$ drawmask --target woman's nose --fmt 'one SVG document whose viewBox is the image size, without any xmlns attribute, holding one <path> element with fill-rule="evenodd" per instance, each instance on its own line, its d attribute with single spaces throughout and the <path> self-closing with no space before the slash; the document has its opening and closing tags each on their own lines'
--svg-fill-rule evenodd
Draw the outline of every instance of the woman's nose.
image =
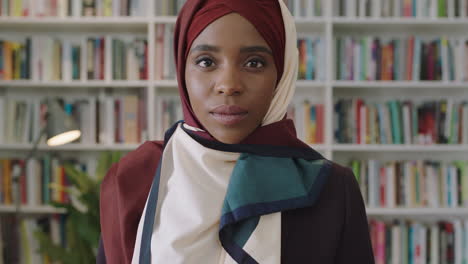
<svg viewBox="0 0 468 264">
<path fill-rule="evenodd" d="M 227 95 L 225 96 L 241 95 L 244 90 L 238 69 L 230 66 L 223 69 L 219 72 L 217 83 L 214 91 L 218 94 Z"/>
</svg>

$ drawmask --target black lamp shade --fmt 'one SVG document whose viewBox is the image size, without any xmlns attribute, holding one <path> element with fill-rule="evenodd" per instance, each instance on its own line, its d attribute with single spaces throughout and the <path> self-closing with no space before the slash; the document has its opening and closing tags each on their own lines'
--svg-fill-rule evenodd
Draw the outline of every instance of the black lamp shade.
<svg viewBox="0 0 468 264">
<path fill-rule="evenodd" d="M 58 100 L 54 99 L 49 99 L 48 102 L 47 134 L 47 145 L 52 146 L 57 146 L 66 144 L 71 142 L 77 139 L 81 136 L 81 132 L 78 127 L 73 117 L 65 113 L 64 107 L 60 104 Z"/>
</svg>

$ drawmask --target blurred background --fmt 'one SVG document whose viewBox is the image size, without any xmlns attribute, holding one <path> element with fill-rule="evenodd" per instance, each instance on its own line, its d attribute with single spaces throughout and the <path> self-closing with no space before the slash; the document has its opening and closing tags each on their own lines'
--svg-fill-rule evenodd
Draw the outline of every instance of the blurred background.
<svg viewBox="0 0 468 264">
<path fill-rule="evenodd" d="M 299 137 L 328 158 L 353 169 L 367 207 L 376 263 L 468 263 L 468 0 L 285 0 L 295 18 L 298 30 L 299 70 L 296 95 L 287 114 L 294 120 Z M 173 56 L 173 31 L 177 14 L 185 0 L 0 0 L 0 263 L 94 263 L 99 237 L 99 185 L 111 164 L 146 140 L 160 140 L 165 130 L 176 121 L 182 119 Z"/>
</svg>

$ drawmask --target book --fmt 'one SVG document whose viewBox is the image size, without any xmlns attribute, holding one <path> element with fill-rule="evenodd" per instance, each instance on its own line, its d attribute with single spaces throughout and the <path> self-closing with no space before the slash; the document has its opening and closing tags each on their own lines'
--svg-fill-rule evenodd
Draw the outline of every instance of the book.
<svg viewBox="0 0 468 264">
<path fill-rule="evenodd" d="M 148 80 L 148 68 L 147 55 L 146 51 L 148 46 L 146 39 L 138 37 L 127 38 L 121 37 L 112 39 L 112 80 Z"/>
<path fill-rule="evenodd" d="M 467 118 L 466 113 L 467 102 L 462 99 L 462 101 L 451 98 L 439 100 L 419 101 L 417 102 L 411 99 L 402 100 L 389 100 L 385 102 L 376 102 L 362 98 L 356 98 L 351 100 L 351 105 L 341 104 L 339 103 L 350 99 L 339 99 L 335 104 L 334 118 L 336 124 L 343 124 L 345 129 L 341 128 L 335 132 L 335 140 L 340 143 L 345 143 L 364 144 L 370 142 L 374 144 L 462 144 L 467 138 L 467 129 L 464 122 Z M 349 122 L 349 126 L 345 126 L 344 120 L 356 120 L 356 122 Z M 368 121 L 373 123 L 368 125 Z"/>
<path fill-rule="evenodd" d="M 356 4 L 358 4 L 358 14 L 362 17 L 373 17 L 377 18 L 388 17 L 399 17 L 422 18 L 459 18 L 466 17 L 466 0 L 401 0 L 397 1 L 389 0 L 377 0 L 373 1 L 363 0 L 355 0 L 351 1 L 341 0 L 336 0 L 335 6 L 338 11 L 338 16 L 354 17 Z M 372 9 L 372 12 L 367 11 Z"/>
<path fill-rule="evenodd" d="M 458 39 L 444 37 L 436 38 L 430 38 L 418 36 L 400 37 L 376 37 L 370 36 L 350 37 L 345 35 L 338 37 L 336 41 L 337 53 L 338 80 L 352 80 L 356 81 L 373 80 L 379 80 L 396 81 L 409 80 L 418 81 L 422 80 L 441 81 L 461 81 L 467 73 L 461 73 L 465 68 L 466 62 L 460 60 L 459 55 L 463 56 L 462 52 L 459 47 L 460 43 Z M 369 38 L 374 38 L 372 44 L 370 44 Z"/>
<path fill-rule="evenodd" d="M 411 263 L 427 263 L 431 264 L 446 263 L 464 263 L 467 259 L 465 239 L 468 231 L 466 223 L 461 220 L 448 220 L 436 222 L 431 222 L 423 220 L 397 221 L 371 219 L 369 223 L 372 242 L 376 263 L 400 263 L 404 264 Z"/>
<path fill-rule="evenodd" d="M 64 111 L 74 119 L 78 127 L 82 133 L 80 138 L 71 144 L 108 144 L 119 143 L 136 144 L 147 139 L 147 124 L 141 119 L 145 118 L 146 107 L 142 107 L 147 103 L 135 95 L 136 101 L 134 99 L 128 107 L 131 114 L 125 116 L 125 112 L 121 112 L 115 120 L 115 112 L 125 109 L 116 109 L 114 105 L 116 100 L 120 100 L 120 96 L 114 96 L 111 93 L 107 94 L 80 96 L 70 96 L 66 98 L 56 98 L 63 103 Z M 42 97 L 32 98 L 26 95 L 18 95 L 11 93 L 5 97 L 1 96 L 3 102 L 8 102 L 4 105 L 7 113 L 4 117 L 3 141 L 8 144 L 19 144 L 32 143 L 39 135 L 44 123 L 44 110 L 46 103 Z M 111 141 L 109 134 L 115 134 L 124 135 L 124 126 L 125 122 L 121 121 L 126 118 L 135 122 L 127 128 L 130 134 L 135 133 L 128 138 L 123 137 L 119 137 L 118 141 Z M 110 129 L 115 122 L 119 122 L 118 130 Z"/>
<path fill-rule="evenodd" d="M 353 169 L 359 183 L 365 204 L 370 207 L 379 207 L 388 208 L 403 207 L 412 208 L 416 207 L 439 208 L 463 208 L 467 206 L 468 188 L 468 161 L 459 161 L 447 162 L 431 160 L 407 160 L 381 161 L 373 159 L 365 160 L 350 159 L 348 163 Z"/>
<path fill-rule="evenodd" d="M 323 15 L 323 0 L 290 0 L 286 2 L 288 8 L 293 16 L 298 18 L 305 17 L 319 17 Z"/>
</svg>

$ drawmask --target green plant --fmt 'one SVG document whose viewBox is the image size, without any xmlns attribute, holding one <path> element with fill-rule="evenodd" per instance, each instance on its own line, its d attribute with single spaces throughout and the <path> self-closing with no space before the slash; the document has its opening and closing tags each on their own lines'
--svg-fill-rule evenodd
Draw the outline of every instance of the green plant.
<svg viewBox="0 0 468 264">
<path fill-rule="evenodd" d="M 118 162 L 122 155 L 120 152 L 104 152 L 99 158 L 95 177 L 77 169 L 71 164 L 66 164 L 65 167 L 66 174 L 71 185 L 64 190 L 70 195 L 73 202 L 67 204 L 54 202 L 50 204 L 57 208 L 62 208 L 66 210 L 66 233 L 67 245 L 65 248 L 58 245 L 54 244 L 49 235 L 40 230 L 36 231 L 34 235 L 39 242 L 40 247 L 39 250 L 41 254 L 45 254 L 53 261 L 57 261 L 63 264 L 72 264 L 93 263 L 95 262 L 100 235 L 99 196 L 100 185 L 107 171 L 113 163 Z M 61 188 L 58 186 L 51 186 L 51 188 Z"/>
</svg>

